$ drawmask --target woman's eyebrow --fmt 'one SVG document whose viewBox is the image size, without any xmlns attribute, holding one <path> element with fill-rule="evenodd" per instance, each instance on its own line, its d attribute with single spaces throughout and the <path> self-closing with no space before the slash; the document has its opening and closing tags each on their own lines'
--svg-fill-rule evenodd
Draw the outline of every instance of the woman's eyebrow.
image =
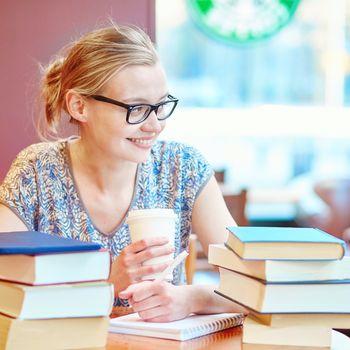
<svg viewBox="0 0 350 350">
<path fill-rule="evenodd" d="M 133 97 L 132 99 L 123 99 L 124 103 L 134 104 L 143 103 L 147 104 L 151 104 L 148 99 L 142 98 L 137 98 Z M 169 92 L 167 92 L 161 97 L 160 97 L 158 101 L 161 102 L 166 99 L 169 95 Z"/>
</svg>

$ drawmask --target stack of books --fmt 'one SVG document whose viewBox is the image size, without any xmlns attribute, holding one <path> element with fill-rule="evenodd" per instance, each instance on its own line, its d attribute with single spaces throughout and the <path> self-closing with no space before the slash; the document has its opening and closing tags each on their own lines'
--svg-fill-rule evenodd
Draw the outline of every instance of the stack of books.
<svg viewBox="0 0 350 350">
<path fill-rule="evenodd" d="M 228 227 L 229 234 L 225 244 L 209 245 L 209 263 L 219 266 L 220 282 L 217 293 L 246 307 L 250 312 L 244 323 L 243 332 L 243 341 L 244 349 L 258 349 L 257 344 L 267 344 L 273 347 L 283 345 L 320 348 L 331 347 L 331 328 L 350 329 L 350 257 L 345 256 L 345 242 L 317 229 L 312 228 L 260 227 Z"/>
<path fill-rule="evenodd" d="M 78 241 L 50 235 L 38 232 L 9 232 L 0 234 L 0 349 L 13 350 L 24 349 L 28 350 L 49 349 L 75 349 L 104 347 L 107 341 L 109 318 L 113 303 L 114 295 L 113 285 L 107 282 L 110 272 L 111 260 L 109 251 L 101 249 L 99 244 Z"/>
</svg>

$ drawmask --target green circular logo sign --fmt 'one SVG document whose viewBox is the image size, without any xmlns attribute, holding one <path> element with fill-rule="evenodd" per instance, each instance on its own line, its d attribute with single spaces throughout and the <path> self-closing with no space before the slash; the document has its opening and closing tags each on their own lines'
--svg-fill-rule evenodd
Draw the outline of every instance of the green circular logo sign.
<svg viewBox="0 0 350 350">
<path fill-rule="evenodd" d="M 300 0 L 187 0 L 190 15 L 198 26 L 209 35 L 217 39 L 232 43 L 246 43 L 261 40 L 270 37 L 284 27 L 292 18 L 299 4 Z"/>
</svg>

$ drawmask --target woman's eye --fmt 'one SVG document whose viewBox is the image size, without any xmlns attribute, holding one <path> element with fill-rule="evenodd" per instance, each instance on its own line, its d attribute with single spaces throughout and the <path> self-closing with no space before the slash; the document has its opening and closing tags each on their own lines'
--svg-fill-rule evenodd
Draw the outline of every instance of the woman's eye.
<svg viewBox="0 0 350 350">
<path fill-rule="evenodd" d="M 141 106 L 136 106 L 132 108 L 131 114 L 136 115 L 143 114 L 145 111 L 145 106 L 143 106 L 139 105 Z"/>
</svg>

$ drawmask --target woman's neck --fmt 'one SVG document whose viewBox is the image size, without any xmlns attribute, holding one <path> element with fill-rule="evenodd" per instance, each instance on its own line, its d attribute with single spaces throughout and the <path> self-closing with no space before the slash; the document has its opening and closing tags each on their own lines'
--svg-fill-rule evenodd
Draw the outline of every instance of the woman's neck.
<svg viewBox="0 0 350 350">
<path fill-rule="evenodd" d="M 108 158 L 105 154 L 101 154 L 98 150 L 91 147 L 80 139 L 76 139 L 70 143 L 69 148 L 73 171 L 88 179 L 90 183 L 95 185 L 98 190 L 102 192 L 109 192 L 113 189 L 118 190 L 124 189 L 134 185 L 137 171 L 137 163 L 127 161 Z"/>
</svg>

